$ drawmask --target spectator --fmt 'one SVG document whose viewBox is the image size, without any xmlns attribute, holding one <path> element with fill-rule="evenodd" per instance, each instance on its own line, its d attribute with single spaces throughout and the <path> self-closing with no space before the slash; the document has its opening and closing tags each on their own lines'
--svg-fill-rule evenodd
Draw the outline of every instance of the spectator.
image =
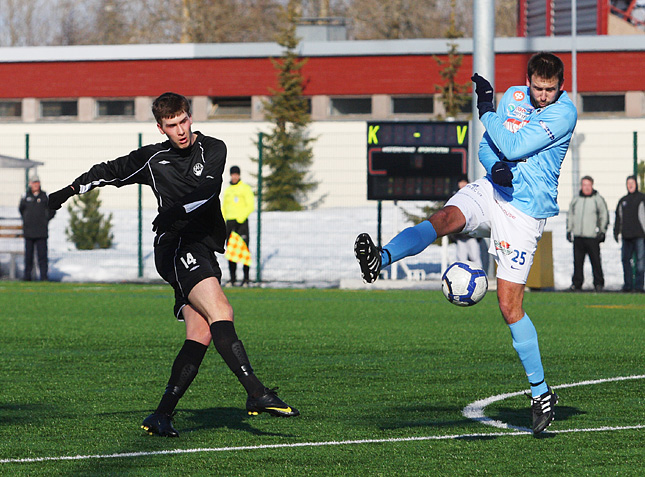
<svg viewBox="0 0 645 477">
<path fill-rule="evenodd" d="M 230 280 L 229 285 L 236 285 L 236 273 L 238 261 L 243 264 L 243 279 L 240 286 L 249 286 L 250 280 L 250 270 L 251 258 L 248 246 L 249 242 L 249 227 L 248 218 L 255 208 L 255 200 L 253 192 L 250 186 L 241 180 L 241 172 L 239 166 L 232 166 L 230 170 L 231 184 L 224 192 L 222 203 L 222 213 L 226 221 L 227 245 L 226 257 L 229 263 Z M 232 236 L 232 233 L 238 234 Z"/>
<path fill-rule="evenodd" d="M 628 292 L 644 292 L 645 266 L 645 194 L 638 191 L 637 177 L 633 175 L 627 178 L 626 185 L 628 193 L 618 201 L 614 229 L 614 238 L 618 243 L 618 236 L 622 234 L 622 260 L 624 276 L 624 285 L 621 291 Z M 635 254 L 635 278 L 632 262 Z"/>
<path fill-rule="evenodd" d="M 22 198 L 19 205 L 19 209 L 23 222 L 23 230 L 25 243 L 24 270 L 24 281 L 31 281 L 34 258 L 34 249 L 37 253 L 40 276 L 39 277 L 41 281 L 48 281 L 48 253 L 47 249 L 48 231 L 48 223 L 54 216 L 56 212 L 48 208 L 48 198 L 46 193 L 42 190 L 40 181 L 37 176 L 33 176 L 29 181 L 29 187 L 26 193 Z"/>
<path fill-rule="evenodd" d="M 601 264 L 600 243 L 604 242 L 609 221 L 609 214 L 605 199 L 593 188 L 593 180 L 590 176 L 586 176 L 581 179 L 581 188 L 579 194 L 571 200 L 567 220 L 567 241 L 573 242 L 574 258 L 574 271 L 570 291 L 580 291 L 584 280 L 583 275 L 583 269 L 585 258 L 588 254 L 592 266 L 594 290 L 599 293 L 604 287 L 604 277 Z"/>
<path fill-rule="evenodd" d="M 473 237 L 467 234 L 460 233 L 452 236 L 456 244 L 456 261 L 469 261 L 474 263 L 478 268 L 483 268 L 481 249 L 480 243 L 482 239 Z M 467 185 L 469 181 L 466 177 L 463 178 L 458 181 L 458 188 L 460 189 Z"/>
</svg>

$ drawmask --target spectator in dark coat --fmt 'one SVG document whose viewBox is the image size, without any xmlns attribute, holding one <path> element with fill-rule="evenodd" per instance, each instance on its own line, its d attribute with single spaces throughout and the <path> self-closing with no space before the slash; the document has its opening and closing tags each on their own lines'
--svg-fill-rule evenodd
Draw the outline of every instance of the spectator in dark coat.
<svg viewBox="0 0 645 477">
<path fill-rule="evenodd" d="M 39 276 L 41 281 L 48 281 L 48 254 L 47 250 L 48 230 L 48 223 L 55 216 L 55 211 L 48 208 L 48 196 L 41 188 L 40 180 L 37 176 L 33 176 L 29 182 L 29 188 L 20 201 L 19 209 L 23 222 L 23 228 L 25 247 L 24 280 L 29 282 L 32 278 L 32 273 L 34 258 L 34 249 L 38 256 Z"/>
<path fill-rule="evenodd" d="M 618 243 L 618 236 L 622 234 L 622 260 L 624 275 L 623 292 L 644 292 L 645 270 L 645 194 L 638 191 L 637 177 L 632 175 L 627 178 L 626 183 L 628 194 L 620 199 L 617 204 L 614 231 L 614 238 Z M 632 262 L 635 255 L 634 265 L 635 271 L 632 267 Z"/>
</svg>

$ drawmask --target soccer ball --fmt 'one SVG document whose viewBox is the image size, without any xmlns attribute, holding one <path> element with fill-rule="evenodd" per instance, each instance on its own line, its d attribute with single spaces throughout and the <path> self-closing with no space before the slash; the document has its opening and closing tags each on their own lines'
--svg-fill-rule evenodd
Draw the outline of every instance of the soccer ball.
<svg viewBox="0 0 645 477">
<path fill-rule="evenodd" d="M 484 298 L 488 288 L 488 282 L 486 274 L 483 269 L 477 267 L 474 263 L 467 261 L 461 262 L 454 262 L 445 271 L 442 278 L 442 290 L 446 298 L 452 303 L 458 306 L 471 306 L 476 304 Z"/>
</svg>

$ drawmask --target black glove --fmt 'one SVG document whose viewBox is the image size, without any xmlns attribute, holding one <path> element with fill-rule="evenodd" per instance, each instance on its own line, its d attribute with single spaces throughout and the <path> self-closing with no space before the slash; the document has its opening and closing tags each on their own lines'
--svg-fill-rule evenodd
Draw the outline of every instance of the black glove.
<svg viewBox="0 0 645 477">
<path fill-rule="evenodd" d="M 71 185 L 52 193 L 48 197 L 48 205 L 49 209 L 55 210 L 59 210 L 64 202 L 65 202 L 76 193 L 73 187 Z"/>
<path fill-rule="evenodd" d="M 491 176 L 494 183 L 501 186 L 507 187 L 511 187 L 512 183 L 513 175 L 508 164 L 502 161 L 497 161 L 492 167 L 491 172 Z"/>
<path fill-rule="evenodd" d="M 600 243 L 604 242 L 606 237 L 605 233 L 601 232 L 600 231 L 597 235 L 597 238 Z"/>
<path fill-rule="evenodd" d="M 152 228 L 153 232 L 162 233 L 166 232 L 171 229 L 172 225 L 183 217 L 185 216 L 185 210 L 181 204 L 175 204 L 169 209 L 165 211 L 159 213 L 152 223 L 153 227 Z"/>
<path fill-rule="evenodd" d="M 475 84 L 475 92 L 477 96 L 477 106 L 479 113 L 480 120 L 484 113 L 491 111 L 494 112 L 495 110 L 493 103 L 494 95 L 493 88 L 489 81 L 488 81 L 476 73 L 470 78 Z"/>
<path fill-rule="evenodd" d="M 573 237 L 572 232 L 567 232 L 566 234 L 566 238 L 568 242 L 573 242 Z"/>
</svg>

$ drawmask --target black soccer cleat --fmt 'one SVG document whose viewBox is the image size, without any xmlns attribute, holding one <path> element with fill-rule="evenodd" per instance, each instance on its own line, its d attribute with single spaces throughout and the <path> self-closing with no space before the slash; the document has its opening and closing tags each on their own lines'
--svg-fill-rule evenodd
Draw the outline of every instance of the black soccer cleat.
<svg viewBox="0 0 645 477">
<path fill-rule="evenodd" d="M 156 434 L 165 437 L 179 437 L 179 434 L 172 424 L 172 418 L 170 415 L 157 413 L 153 413 L 144 420 L 141 427 L 151 435 Z"/>
<path fill-rule="evenodd" d="M 374 283 L 379 276 L 382 263 L 381 254 L 381 250 L 374 245 L 368 233 L 361 233 L 356 239 L 354 246 L 354 250 L 355 256 L 359 264 L 363 281 L 366 283 Z"/>
<path fill-rule="evenodd" d="M 300 414 L 298 410 L 288 405 L 277 396 L 277 388 L 272 389 L 266 388 L 262 396 L 256 398 L 249 396 L 246 403 L 246 407 L 249 415 L 257 415 L 263 412 L 265 412 L 271 415 L 281 417 L 294 417 Z"/>
<path fill-rule="evenodd" d="M 533 434 L 538 434 L 545 430 L 551 423 L 554 419 L 555 415 L 555 410 L 554 408 L 558 401 L 558 396 L 549 386 L 548 391 L 539 396 L 534 398 L 529 396 L 531 400 L 531 405 L 533 421 Z"/>
</svg>

